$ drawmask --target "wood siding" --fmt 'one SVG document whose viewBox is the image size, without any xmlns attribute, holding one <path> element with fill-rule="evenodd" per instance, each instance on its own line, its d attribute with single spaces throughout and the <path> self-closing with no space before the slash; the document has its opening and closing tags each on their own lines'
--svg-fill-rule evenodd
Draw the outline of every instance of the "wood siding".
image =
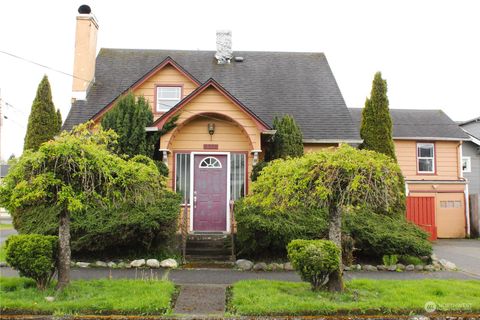
<svg viewBox="0 0 480 320">
<path fill-rule="evenodd" d="M 395 140 L 395 149 L 398 162 L 403 174 L 407 180 L 459 180 L 459 157 L 458 148 L 459 142 L 453 141 L 435 141 L 435 174 L 417 174 L 417 165 L 416 148 L 417 142 L 409 140 Z"/>
<path fill-rule="evenodd" d="M 156 108 L 155 95 L 156 86 L 163 85 L 183 85 L 182 99 L 196 89 L 197 85 L 180 72 L 170 65 L 166 65 L 137 88 L 133 91 L 135 96 L 144 96 L 148 100 L 154 114 L 155 121 L 161 114 L 156 112 Z"/>
</svg>

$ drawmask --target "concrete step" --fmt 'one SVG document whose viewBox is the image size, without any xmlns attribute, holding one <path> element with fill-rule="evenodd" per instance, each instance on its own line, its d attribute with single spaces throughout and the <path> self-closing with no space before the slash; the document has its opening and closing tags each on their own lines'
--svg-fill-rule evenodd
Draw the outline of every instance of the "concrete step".
<svg viewBox="0 0 480 320">
<path fill-rule="evenodd" d="M 221 262 L 229 262 L 233 261 L 232 256 L 228 254 L 220 255 L 193 255 L 187 254 L 186 257 L 187 262 L 205 263 L 209 263 L 216 262 L 216 263 Z"/>
<path fill-rule="evenodd" d="M 231 241 L 231 235 L 227 234 L 220 234 L 216 233 L 214 234 L 210 234 L 204 233 L 206 234 L 189 234 L 187 237 L 187 242 L 192 241 L 196 242 L 209 241 Z"/>
</svg>

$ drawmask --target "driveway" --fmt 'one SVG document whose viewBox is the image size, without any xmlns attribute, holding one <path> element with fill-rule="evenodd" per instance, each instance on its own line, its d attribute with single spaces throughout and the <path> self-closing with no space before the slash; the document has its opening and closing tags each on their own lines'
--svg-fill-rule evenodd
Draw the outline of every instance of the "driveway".
<svg viewBox="0 0 480 320">
<path fill-rule="evenodd" d="M 9 236 L 13 234 L 17 234 L 17 231 L 13 229 L 6 229 L 4 230 L 0 230 L 0 244 L 2 244 Z"/>
<path fill-rule="evenodd" d="M 476 239 L 442 239 L 436 241 L 433 246 L 434 252 L 439 259 L 445 259 L 456 264 L 456 266 L 465 272 L 476 276 L 480 278 L 480 240 Z"/>
</svg>

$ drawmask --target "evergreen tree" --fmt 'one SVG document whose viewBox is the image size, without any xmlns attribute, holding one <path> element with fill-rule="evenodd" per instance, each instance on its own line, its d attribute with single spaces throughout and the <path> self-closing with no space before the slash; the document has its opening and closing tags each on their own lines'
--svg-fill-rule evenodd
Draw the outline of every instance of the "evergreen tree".
<svg viewBox="0 0 480 320">
<path fill-rule="evenodd" d="M 34 151 L 38 150 L 41 144 L 52 139 L 59 132 L 58 127 L 57 114 L 52 99 L 51 88 L 47 76 L 45 75 L 39 84 L 36 95 L 32 105 L 31 114 L 30 112 L 26 135 L 24 141 L 24 150 L 30 149 Z"/>
<path fill-rule="evenodd" d="M 60 110 L 61 109 L 57 109 L 56 115 L 57 123 L 57 133 L 60 133 L 61 132 L 62 122 L 63 124 L 62 116 Z"/>
<path fill-rule="evenodd" d="M 365 107 L 362 112 L 362 120 L 360 134 L 363 141 L 361 148 L 371 150 L 385 154 L 396 160 L 393 140 L 392 135 L 392 121 L 389 110 L 389 103 L 387 95 L 387 84 L 386 80 L 382 79 L 380 72 L 377 72 L 374 77 L 370 98 L 366 98 Z"/>
<path fill-rule="evenodd" d="M 273 127 L 276 131 L 272 148 L 271 156 L 272 160 L 274 159 L 292 157 L 298 157 L 302 156 L 304 152 L 303 143 L 303 136 L 301 130 L 295 121 L 293 117 L 289 115 L 286 115 L 281 118 L 275 117 L 273 123 Z"/>
<path fill-rule="evenodd" d="M 147 135 L 145 128 L 153 122 L 153 115 L 151 111 L 147 100 L 143 97 L 136 98 L 131 92 L 120 98 L 113 108 L 107 113 L 102 120 L 101 125 L 105 130 L 110 129 L 114 130 L 118 135 L 118 143 L 116 153 L 122 155 L 126 155 L 130 157 L 137 155 L 145 155 L 151 157 L 153 156 L 155 142 L 158 138 L 158 135 Z"/>
</svg>

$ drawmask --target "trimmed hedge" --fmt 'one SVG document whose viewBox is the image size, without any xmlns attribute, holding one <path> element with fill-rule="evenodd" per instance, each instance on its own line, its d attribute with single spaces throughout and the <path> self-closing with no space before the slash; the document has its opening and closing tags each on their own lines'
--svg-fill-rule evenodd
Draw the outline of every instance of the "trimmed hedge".
<svg viewBox="0 0 480 320">
<path fill-rule="evenodd" d="M 56 269 L 56 261 L 58 242 L 58 237 L 54 236 L 47 236 L 35 234 L 30 234 L 26 235 L 13 235 L 8 238 L 6 242 L 6 262 L 13 268 L 19 271 L 20 276 L 31 278 L 36 282 L 37 288 L 44 290 L 49 284 Z"/>
<path fill-rule="evenodd" d="M 430 255 L 432 252 L 432 246 L 428 239 L 428 234 L 412 223 L 408 221 L 402 216 L 391 217 L 373 213 L 367 210 L 361 210 L 344 215 L 344 228 L 355 240 L 355 246 L 357 250 L 357 255 L 368 257 L 381 258 L 385 255 L 408 255 L 417 257 Z"/>
<path fill-rule="evenodd" d="M 98 253 L 102 252 L 119 253 L 130 251 L 140 251 L 147 250 L 153 247 L 164 246 L 171 240 L 177 229 L 177 223 L 180 207 L 180 196 L 170 191 L 165 191 L 155 204 L 141 206 L 139 205 L 134 206 L 126 203 L 116 208 L 91 208 L 81 212 L 71 213 L 71 244 L 73 253 Z M 14 226 L 21 233 L 58 234 L 58 207 L 31 207 L 14 216 Z"/>
</svg>

